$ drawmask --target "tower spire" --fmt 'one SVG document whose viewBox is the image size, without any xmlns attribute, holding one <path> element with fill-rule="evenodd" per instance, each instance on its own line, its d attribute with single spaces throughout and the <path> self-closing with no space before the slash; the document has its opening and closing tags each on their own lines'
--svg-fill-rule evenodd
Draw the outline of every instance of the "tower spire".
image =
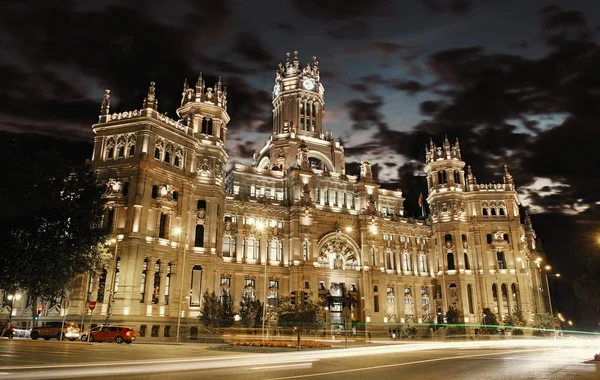
<svg viewBox="0 0 600 380">
<path fill-rule="evenodd" d="M 105 116 L 109 114 L 110 112 L 110 90 L 106 88 L 103 100 L 101 106 L 101 116 Z"/>
<path fill-rule="evenodd" d="M 504 184 L 510 185 L 514 185 L 513 177 L 512 176 L 509 171 L 508 165 L 504 165 L 504 177 L 503 175 Z"/>
<path fill-rule="evenodd" d="M 158 110 L 158 101 L 156 97 L 155 90 L 155 82 L 150 82 L 150 85 L 148 93 L 143 103 L 143 108 L 150 108 L 156 110 Z"/>
</svg>

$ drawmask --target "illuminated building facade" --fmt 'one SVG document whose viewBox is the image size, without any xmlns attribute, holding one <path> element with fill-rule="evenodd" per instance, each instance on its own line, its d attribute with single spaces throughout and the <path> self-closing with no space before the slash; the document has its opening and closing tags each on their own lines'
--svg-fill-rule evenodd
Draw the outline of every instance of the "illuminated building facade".
<svg viewBox="0 0 600 380">
<path fill-rule="evenodd" d="M 93 127 L 95 135 L 92 161 L 108 198 L 105 222 L 115 237 L 109 251 L 116 254 L 97 274 L 77 279 L 67 314 L 80 316 L 87 311 L 87 301 L 97 301 L 95 321 L 104 321 L 114 289 L 109 322 L 132 325 L 145 336 L 172 337 L 180 315 L 184 336 L 195 336 L 204 291 L 231 295 L 236 308 L 244 294 L 261 299 L 272 309 L 278 296 L 296 291 L 308 292 L 311 297 L 350 296 L 357 301 L 350 316 L 355 322 L 428 323 L 436 321 L 451 305 L 457 307 L 466 323 L 481 322 L 482 308 L 489 307 L 501 317 L 517 307 L 528 316 L 539 310 L 539 283 L 536 268 L 535 234 L 529 222 L 521 224 L 515 187 L 507 168 L 502 184 L 480 185 L 462 159 L 458 141 L 451 145 L 447 139 L 438 147 L 433 142 L 426 148 L 426 171 L 429 191 L 430 218 L 405 218 L 402 192 L 382 189 L 373 179 L 370 162 L 362 160 L 359 175 L 346 174 L 344 146 L 323 127 L 324 93 L 317 59 L 302 67 L 296 52 L 277 68 L 273 94 L 273 130 L 263 148 L 254 154 L 252 166 L 235 163 L 227 174 L 227 92 L 220 80 L 209 88 L 200 74 L 194 86 L 185 83 L 176 120 L 158 112 L 158 101 L 153 82 L 141 110 L 110 113 L 110 91 L 106 91 L 99 120 Z M 342 304 L 334 304 L 327 312 L 327 322 L 342 322 Z"/>
</svg>

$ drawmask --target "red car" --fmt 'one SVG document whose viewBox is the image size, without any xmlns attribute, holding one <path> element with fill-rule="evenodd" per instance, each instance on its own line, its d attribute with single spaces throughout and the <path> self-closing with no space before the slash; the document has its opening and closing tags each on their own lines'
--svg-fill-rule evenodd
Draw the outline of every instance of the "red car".
<svg viewBox="0 0 600 380">
<path fill-rule="evenodd" d="M 125 342 L 129 344 L 136 339 L 136 334 L 134 330 L 130 328 L 126 327 L 116 326 L 104 326 L 97 331 L 90 331 L 90 342 L 96 341 L 99 342 L 103 342 L 103 341 L 120 343 Z"/>
</svg>

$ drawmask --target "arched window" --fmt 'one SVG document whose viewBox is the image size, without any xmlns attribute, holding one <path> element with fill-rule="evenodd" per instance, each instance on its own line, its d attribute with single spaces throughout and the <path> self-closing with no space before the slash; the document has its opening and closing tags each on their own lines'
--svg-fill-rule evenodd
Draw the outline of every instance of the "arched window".
<svg viewBox="0 0 600 380">
<path fill-rule="evenodd" d="M 394 254 L 392 250 L 388 250 L 386 253 L 387 269 L 389 270 L 393 270 L 394 268 Z"/>
<path fill-rule="evenodd" d="M 511 292 L 512 302 L 514 306 L 515 307 L 519 310 L 521 310 L 520 297 L 519 299 L 517 286 L 514 282 L 511 286 Z"/>
<path fill-rule="evenodd" d="M 172 265 L 170 261 L 167 265 L 166 272 L 164 296 L 164 304 L 167 305 L 169 304 L 169 297 L 170 289 L 171 277 Z"/>
<path fill-rule="evenodd" d="M 180 167 L 180 157 L 177 155 L 175 155 L 174 162 L 174 166 L 178 168 Z"/>
<path fill-rule="evenodd" d="M 465 266 L 465 270 L 470 270 L 470 266 L 468 254 L 467 252 L 464 252 L 464 258 Z"/>
<path fill-rule="evenodd" d="M 424 273 L 426 272 L 425 261 L 425 256 L 424 254 L 420 254 L 419 257 L 419 271 L 420 273 Z"/>
<path fill-rule="evenodd" d="M 488 216 L 488 208 L 484 207 L 482 210 L 482 215 L 484 216 Z"/>
<path fill-rule="evenodd" d="M 197 247 L 204 247 L 204 232 L 205 230 L 204 225 L 200 224 L 199 223 L 196 227 L 195 232 L 195 239 L 194 246 Z"/>
<path fill-rule="evenodd" d="M 502 206 L 500 209 L 499 207 L 499 212 L 500 216 L 505 216 L 505 210 Z"/>
<path fill-rule="evenodd" d="M 110 160 L 114 159 L 114 148 L 113 146 L 109 146 L 107 153 L 106 159 L 109 160 Z"/>
<path fill-rule="evenodd" d="M 206 118 L 204 118 L 202 119 L 201 128 L 201 133 L 206 134 L 207 134 L 207 126 L 208 122 Z"/>
<path fill-rule="evenodd" d="M 487 234 L 486 236 L 486 240 L 488 244 L 491 244 L 493 240 L 492 234 Z"/>
<path fill-rule="evenodd" d="M 455 270 L 455 268 L 454 257 L 453 252 L 448 252 L 447 255 L 448 266 L 448 270 Z"/>
<path fill-rule="evenodd" d="M 178 201 L 178 193 L 177 191 L 173 191 L 172 196 L 172 197 L 174 201 Z"/>
<path fill-rule="evenodd" d="M 446 234 L 445 237 L 445 241 L 448 242 L 452 242 L 452 235 L 450 234 Z"/>
<path fill-rule="evenodd" d="M 153 185 L 152 188 L 151 195 L 152 199 L 157 199 L 158 195 L 158 187 L 157 185 Z"/>
<path fill-rule="evenodd" d="M 171 155 L 169 151 L 165 152 L 164 158 L 164 162 L 168 164 L 170 164 L 170 159 Z"/>
<path fill-rule="evenodd" d="M 498 285 L 494 284 L 492 286 L 492 291 L 494 307 L 494 313 L 497 314 L 498 314 L 498 292 L 497 286 Z"/>
<path fill-rule="evenodd" d="M 504 314 L 508 314 L 509 313 L 508 304 L 508 288 L 506 284 L 504 282 L 501 286 L 502 300 L 502 309 Z"/>
<path fill-rule="evenodd" d="M 497 214 L 496 208 L 494 207 L 492 207 L 491 210 L 491 216 L 496 216 Z"/>
<path fill-rule="evenodd" d="M 503 240 L 507 242 L 507 243 L 510 242 L 509 237 L 509 235 L 507 234 L 503 234 Z"/>
<path fill-rule="evenodd" d="M 131 144 L 129 147 L 129 157 L 131 157 L 135 155 L 135 144 Z"/>
<path fill-rule="evenodd" d="M 126 147 L 122 144 L 123 145 L 119 145 L 117 151 L 117 158 L 124 158 L 125 148 Z"/>
<path fill-rule="evenodd" d="M 158 304 L 159 302 L 160 290 L 160 260 L 159 260 L 155 262 L 154 267 L 154 271 L 153 286 L 152 303 L 154 304 Z"/>
<path fill-rule="evenodd" d="M 408 257 L 408 252 L 407 254 L 406 252 L 402 254 L 402 266 L 404 271 L 409 271 L 410 269 L 410 267 Z"/>
<path fill-rule="evenodd" d="M 213 120 L 211 119 L 209 119 L 207 123 L 207 133 L 208 135 L 212 135 L 213 133 Z"/>
<path fill-rule="evenodd" d="M 154 158 L 160 160 L 161 158 L 161 150 L 158 146 L 157 148 L 156 146 L 154 154 Z"/>
</svg>

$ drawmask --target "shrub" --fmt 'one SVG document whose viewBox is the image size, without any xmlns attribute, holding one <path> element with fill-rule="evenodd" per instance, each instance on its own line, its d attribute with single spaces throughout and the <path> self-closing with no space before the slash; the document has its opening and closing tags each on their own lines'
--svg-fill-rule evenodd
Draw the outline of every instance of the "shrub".
<svg viewBox="0 0 600 380">
<path fill-rule="evenodd" d="M 233 341 L 228 344 L 234 346 L 262 347 L 270 347 L 293 348 L 297 348 L 297 343 L 292 341 Z M 304 348 L 327 348 L 332 346 L 329 343 L 308 341 L 302 342 L 301 347 Z"/>
<path fill-rule="evenodd" d="M 400 331 L 400 335 L 401 339 L 406 340 L 411 340 L 415 339 L 417 335 L 417 331 L 416 327 L 412 326 L 403 326 Z"/>
<path fill-rule="evenodd" d="M 511 334 L 516 336 L 519 335 L 517 336 L 522 336 L 524 335 L 524 331 L 521 329 L 513 329 L 511 332 Z"/>
</svg>

